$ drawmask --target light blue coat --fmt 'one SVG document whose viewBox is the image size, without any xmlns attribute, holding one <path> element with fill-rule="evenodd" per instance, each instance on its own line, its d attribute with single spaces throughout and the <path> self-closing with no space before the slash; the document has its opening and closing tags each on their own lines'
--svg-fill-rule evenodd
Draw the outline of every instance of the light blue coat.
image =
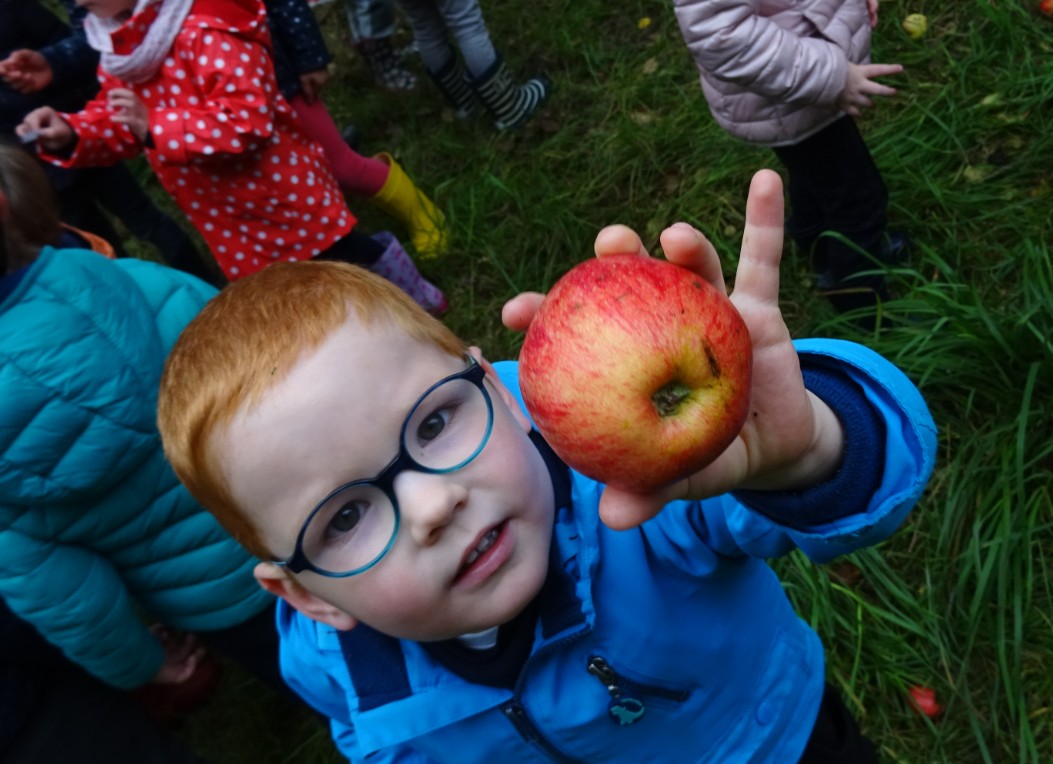
<svg viewBox="0 0 1053 764">
<path fill-rule="evenodd" d="M 823 649 L 817 634 L 795 614 L 775 574 L 764 560 L 799 548 L 819 563 L 883 539 L 895 530 L 921 495 L 935 462 L 935 426 L 917 389 L 891 364 L 862 346 L 831 340 L 798 342 L 803 367 L 835 367 L 855 382 L 882 424 L 883 439 L 857 446 L 866 458 L 884 459 L 875 492 L 858 497 L 860 509 L 823 525 L 796 530 L 777 524 L 729 495 L 702 502 L 676 502 L 636 530 L 616 532 L 599 523 L 597 507 L 603 485 L 572 472 L 572 508 L 558 508 L 554 533 L 557 558 L 543 590 L 533 650 L 513 690 L 472 684 L 444 669 L 417 643 L 392 639 L 364 627 L 340 634 L 279 604 L 283 675 L 289 684 L 331 720 L 335 742 L 350 761 L 472 764 L 552 762 L 705 762 L 715 764 L 789 764 L 798 760 L 812 731 L 824 687 Z M 518 390 L 515 364 L 496 364 L 511 390 Z"/>
<path fill-rule="evenodd" d="M 74 661 L 113 686 L 134 687 L 148 682 L 160 668 L 163 652 L 142 621 L 159 620 L 174 628 L 203 631 L 233 626 L 261 611 L 271 600 L 252 579 L 253 560 L 182 487 L 164 457 L 155 421 L 158 384 L 166 356 L 184 326 L 216 292 L 213 288 L 174 269 L 139 260 L 111 261 L 87 251 L 46 249 L 0 304 L 0 597 Z"/>
</svg>

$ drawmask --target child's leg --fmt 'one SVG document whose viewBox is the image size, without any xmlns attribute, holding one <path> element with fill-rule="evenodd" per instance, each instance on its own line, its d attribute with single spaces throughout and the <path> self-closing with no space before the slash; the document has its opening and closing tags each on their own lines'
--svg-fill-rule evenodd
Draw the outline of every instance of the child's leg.
<svg viewBox="0 0 1053 764">
<path fill-rule="evenodd" d="M 347 18 L 353 41 L 356 45 L 366 39 L 389 38 L 394 34 L 396 18 L 391 0 L 345 0 L 344 4 Z"/>
<path fill-rule="evenodd" d="M 342 190 L 353 195 L 373 196 L 382 188 L 389 174 L 388 165 L 376 159 L 364 157 L 351 149 L 346 143 L 321 98 L 309 104 L 300 94 L 290 101 L 304 130 L 322 147 L 335 177 Z"/>
<path fill-rule="evenodd" d="M 392 39 L 395 29 L 395 14 L 392 0 L 345 0 L 345 9 L 354 45 L 360 50 L 379 84 L 388 90 L 400 92 L 416 89 L 417 79 L 414 74 L 402 66 L 400 59 L 393 46 Z"/>
<path fill-rule="evenodd" d="M 848 709 L 844 705 L 836 689 L 827 683 L 824 693 L 818 717 L 807 746 L 798 764 L 878 764 L 879 759 L 874 745 L 863 736 L 855 720 Z"/>
<path fill-rule="evenodd" d="M 492 114 L 498 129 L 517 127 L 527 120 L 547 99 L 551 87 L 547 79 L 540 77 L 531 79 L 522 85 L 516 85 L 502 58 L 494 48 L 477 0 L 401 0 L 401 6 L 413 26 L 421 57 L 431 77 L 458 110 L 458 116 L 466 116 L 474 110 L 473 91 Z M 449 44 L 448 35 L 452 35 L 460 52 L 460 60 Z M 467 81 L 471 90 L 464 88 Z"/>
<path fill-rule="evenodd" d="M 448 306 L 444 294 L 420 274 L 412 260 L 394 236 L 384 231 L 371 237 L 355 229 L 317 257 L 321 259 L 338 260 L 365 267 L 392 282 L 406 293 L 425 310 L 437 316 L 445 312 Z"/>
<path fill-rule="evenodd" d="M 352 150 L 347 144 L 322 101 L 318 100 L 310 104 L 299 95 L 290 101 L 304 129 L 323 149 L 339 185 L 345 192 L 369 197 L 374 204 L 403 223 L 409 231 L 412 242 L 419 255 L 426 258 L 434 257 L 445 252 L 448 245 L 445 217 L 425 194 L 419 190 L 390 154 L 384 153 L 372 158 L 365 157 Z"/>
<path fill-rule="evenodd" d="M 464 67 L 464 63 L 452 46 L 448 34 L 447 22 L 443 10 L 446 3 L 434 0 L 399 0 L 399 4 L 412 29 L 421 59 L 429 75 L 449 102 L 454 106 L 458 118 L 464 119 L 476 112 L 479 102 L 469 83 L 471 77 Z M 489 43 L 488 34 L 485 42 Z"/>
<path fill-rule="evenodd" d="M 474 29 L 476 44 L 483 46 L 474 51 L 474 56 L 485 55 L 485 47 L 489 47 L 489 63 L 495 55 L 478 6 L 468 0 L 399 0 L 399 4 L 412 29 L 421 59 L 429 72 L 438 72 L 449 63 L 455 54 L 450 44 L 449 34 L 456 35 L 459 29 Z M 475 5 L 474 11 L 469 7 L 466 12 L 460 6 Z M 485 40 L 480 43 L 478 37 L 480 28 Z M 457 27 L 451 26 L 451 19 Z"/>
<path fill-rule="evenodd" d="M 858 273 L 879 267 L 871 257 L 880 262 L 885 259 L 884 237 L 888 199 L 886 187 L 854 121 L 846 116 L 794 146 L 776 147 L 774 151 L 789 171 L 790 218 L 787 232 L 804 247 L 815 241 L 819 252 L 816 264 L 821 269 L 817 275 L 832 288 L 858 288 L 883 294 L 885 280 L 879 276 L 857 277 Z M 843 235 L 847 242 L 834 237 L 815 238 L 825 231 L 834 231 Z"/>
</svg>

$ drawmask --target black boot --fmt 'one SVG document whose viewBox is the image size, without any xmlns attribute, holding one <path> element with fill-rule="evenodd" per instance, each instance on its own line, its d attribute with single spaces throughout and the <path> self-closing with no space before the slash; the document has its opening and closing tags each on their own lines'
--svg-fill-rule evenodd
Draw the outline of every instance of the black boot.
<svg viewBox="0 0 1053 764">
<path fill-rule="evenodd" d="M 455 109 L 456 117 L 460 119 L 467 119 L 479 109 L 479 101 L 469 82 L 467 73 L 459 57 L 451 50 L 450 60 L 437 72 L 428 71 L 429 75 L 446 98 Z"/>
<path fill-rule="evenodd" d="M 525 122 L 536 112 L 547 99 L 551 90 L 551 84 L 546 77 L 538 77 L 532 78 L 522 85 L 516 85 L 502 58 L 499 54 L 490 69 L 473 82 L 472 86 L 480 99 L 494 118 L 497 130 L 504 130 L 521 126 Z"/>
</svg>

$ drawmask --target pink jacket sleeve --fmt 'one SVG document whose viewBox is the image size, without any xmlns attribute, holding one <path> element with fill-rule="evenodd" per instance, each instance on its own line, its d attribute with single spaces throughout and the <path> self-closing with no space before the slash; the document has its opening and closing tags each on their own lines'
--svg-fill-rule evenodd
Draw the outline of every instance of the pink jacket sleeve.
<svg viewBox="0 0 1053 764">
<path fill-rule="evenodd" d="M 751 0 L 675 0 L 675 10 L 686 43 L 700 69 L 715 78 L 781 103 L 834 104 L 843 90 L 847 79 L 848 58 L 840 46 L 818 34 L 807 18 L 788 8 L 784 14 L 777 11 L 779 3 L 767 3 L 766 14 L 760 12 L 761 3 Z"/>
</svg>

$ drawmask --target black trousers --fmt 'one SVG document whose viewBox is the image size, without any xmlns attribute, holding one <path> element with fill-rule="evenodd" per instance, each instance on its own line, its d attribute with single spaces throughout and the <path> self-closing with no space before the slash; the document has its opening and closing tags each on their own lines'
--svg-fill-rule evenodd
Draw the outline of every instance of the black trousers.
<svg viewBox="0 0 1053 764">
<path fill-rule="evenodd" d="M 384 246 L 367 234 L 360 232 L 356 227 L 324 251 L 318 254 L 315 259 L 342 261 L 367 268 L 378 260 L 385 252 Z"/>
<path fill-rule="evenodd" d="M 0 642 L 5 652 L 0 661 L 0 761 L 4 764 L 38 764 L 56 762 L 77 762 L 81 764 L 120 764 L 127 761 L 142 764 L 203 764 L 202 760 L 176 736 L 158 726 L 133 700 L 128 693 L 103 683 L 69 660 L 27 623 L 14 616 L 0 598 Z"/>
<path fill-rule="evenodd" d="M 119 256 L 126 256 L 121 247 L 121 237 L 111 224 L 103 209 L 120 221 L 134 238 L 153 244 L 165 263 L 219 287 L 227 283 L 211 260 L 203 258 L 192 239 L 175 220 L 156 205 L 126 165 L 120 163 L 109 167 L 79 168 L 72 171 L 66 185 L 56 183 L 64 222 L 103 237 L 113 245 Z"/>
<path fill-rule="evenodd" d="M 838 691 L 828 683 L 825 688 L 821 706 L 812 734 L 799 764 L 878 764 L 879 760 L 875 746 L 863 736 L 854 718 L 842 701 Z"/>
<path fill-rule="evenodd" d="M 819 279 L 820 288 L 833 289 L 849 286 L 865 286 L 881 289 L 884 281 L 878 276 L 865 279 L 853 278 L 855 274 L 878 267 L 860 249 L 881 260 L 888 203 L 887 188 L 853 119 L 846 115 L 798 144 L 773 148 L 788 172 L 789 217 L 786 226 L 787 232 L 803 250 L 812 253 L 812 266 Z M 829 231 L 840 233 L 849 243 L 822 234 Z"/>
</svg>

